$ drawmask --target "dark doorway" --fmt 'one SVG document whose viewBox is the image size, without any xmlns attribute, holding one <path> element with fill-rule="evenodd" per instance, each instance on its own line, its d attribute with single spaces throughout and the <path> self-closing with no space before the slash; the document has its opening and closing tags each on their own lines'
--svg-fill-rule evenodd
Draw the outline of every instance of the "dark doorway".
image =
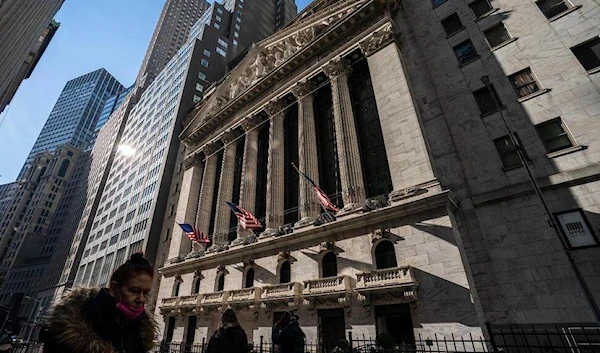
<svg viewBox="0 0 600 353">
<path fill-rule="evenodd" d="M 337 258 L 334 252 L 329 252 L 323 257 L 322 264 L 322 277 L 325 278 L 330 277 L 334 277 L 338 275 L 337 262 Z"/>
<path fill-rule="evenodd" d="M 397 263 L 394 246 L 392 242 L 388 241 L 382 241 L 376 246 L 375 251 L 375 260 L 377 269 L 381 269 L 392 268 L 397 267 Z"/>
<path fill-rule="evenodd" d="M 195 334 L 197 322 L 197 317 L 195 316 L 190 316 L 188 320 L 187 334 L 185 344 L 185 349 L 186 353 L 188 353 L 192 351 L 192 346 L 194 342 L 195 338 Z"/>
<path fill-rule="evenodd" d="M 377 334 L 386 333 L 392 337 L 395 343 L 399 344 L 403 343 L 410 344 L 415 344 L 412 319 L 409 304 L 396 304 L 394 305 L 389 305 L 375 306 L 376 326 Z"/>
<path fill-rule="evenodd" d="M 340 308 L 341 309 L 326 309 L 318 310 L 319 324 L 318 330 L 319 334 L 319 342 L 323 347 L 323 351 L 327 353 L 332 352 L 339 342 L 346 339 L 345 334 L 345 319 L 344 310 Z"/>
<path fill-rule="evenodd" d="M 246 273 L 245 284 L 245 288 L 250 288 L 254 287 L 254 270 L 253 268 L 249 268 Z"/>
<path fill-rule="evenodd" d="M 217 286 L 217 292 L 222 291 L 224 290 L 225 274 L 223 273 L 219 275 Z"/>
<path fill-rule="evenodd" d="M 280 283 L 287 283 L 291 282 L 291 267 L 289 261 L 285 261 L 281 266 L 280 271 Z"/>
<path fill-rule="evenodd" d="M 169 317 L 168 321 L 167 330 L 165 338 L 165 342 L 170 343 L 172 340 L 175 326 L 176 320 L 175 322 L 175 317 Z"/>
<path fill-rule="evenodd" d="M 193 294 L 198 294 L 200 289 L 201 280 L 200 278 L 196 278 L 194 284 L 194 290 Z"/>
</svg>

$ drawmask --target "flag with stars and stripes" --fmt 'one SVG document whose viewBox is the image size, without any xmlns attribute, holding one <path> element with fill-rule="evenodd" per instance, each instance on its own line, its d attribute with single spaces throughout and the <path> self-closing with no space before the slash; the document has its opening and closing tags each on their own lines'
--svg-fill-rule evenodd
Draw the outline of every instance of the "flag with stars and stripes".
<svg viewBox="0 0 600 353">
<path fill-rule="evenodd" d="M 241 207 L 230 202 L 227 202 L 228 206 L 230 207 L 232 211 L 238 219 L 241 226 L 245 229 L 251 229 L 249 230 L 259 229 L 263 227 L 256 217 Z"/>
<path fill-rule="evenodd" d="M 191 226 L 190 224 L 184 223 L 183 224 L 179 224 L 179 225 L 187 237 L 193 242 L 195 242 L 201 244 L 206 244 L 210 243 L 208 236 L 207 236 L 200 230 L 196 227 Z"/>
<path fill-rule="evenodd" d="M 327 210 L 335 212 L 339 212 L 339 208 L 334 204 L 331 201 L 325 192 L 317 186 L 315 182 L 307 175 L 301 171 L 294 165 L 293 165 L 296 170 L 305 178 L 305 180 L 311 184 L 316 195 L 323 207 Z"/>
</svg>

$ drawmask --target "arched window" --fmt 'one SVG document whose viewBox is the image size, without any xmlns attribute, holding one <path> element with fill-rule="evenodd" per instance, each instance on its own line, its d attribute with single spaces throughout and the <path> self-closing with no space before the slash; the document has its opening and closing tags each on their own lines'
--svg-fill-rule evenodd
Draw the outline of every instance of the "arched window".
<svg viewBox="0 0 600 353">
<path fill-rule="evenodd" d="M 193 294 L 198 294 L 200 289 L 201 279 L 198 277 L 197 277 L 194 282 Z"/>
<path fill-rule="evenodd" d="M 323 278 L 330 277 L 334 277 L 338 275 L 337 268 L 337 258 L 334 252 L 329 252 L 323 257 L 322 262 L 322 276 Z"/>
<path fill-rule="evenodd" d="M 286 261 L 281 264 L 280 271 L 280 283 L 287 283 L 291 282 L 291 269 L 290 262 Z"/>
<path fill-rule="evenodd" d="M 180 286 L 181 282 L 176 280 L 173 291 L 173 297 L 175 297 L 179 296 L 179 294 Z"/>
<path fill-rule="evenodd" d="M 254 287 L 254 270 L 253 268 L 249 268 L 246 273 L 244 288 L 250 288 Z"/>
<path fill-rule="evenodd" d="M 68 160 L 64 160 L 62 163 L 58 173 L 59 178 L 60 177 L 65 177 L 66 174 L 70 164 L 70 161 Z"/>
<path fill-rule="evenodd" d="M 393 243 L 389 241 L 382 241 L 376 246 L 375 251 L 375 260 L 377 269 L 381 269 L 392 268 L 397 267 L 396 257 Z"/>
<path fill-rule="evenodd" d="M 218 278 L 217 289 L 217 293 L 218 291 L 222 291 L 224 290 L 225 278 L 225 273 L 221 273 Z"/>
</svg>

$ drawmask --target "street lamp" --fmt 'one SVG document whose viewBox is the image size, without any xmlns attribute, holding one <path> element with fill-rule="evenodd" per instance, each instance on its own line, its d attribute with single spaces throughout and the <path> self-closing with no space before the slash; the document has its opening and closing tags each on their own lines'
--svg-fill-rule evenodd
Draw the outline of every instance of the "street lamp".
<svg viewBox="0 0 600 353">
<path fill-rule="evenodd" d="M 37 302 L 39 305 L 35 314 L 33 321 L 29 320 L 31 322 L 29 325 L 29 330 L 27 338 L 27 342 L 30 342 L 31 337 L 34 330 L 37 325 L 37 320 L 44 309 L 44 302 L 36 298 L 33 298 L 29 296 L 26 296 L 23 298 Z M 31 320 L 31 316 L 30 314 L 30 318 Z"/>
<path fill-rule="evenodd" d="M 533 187 L 537 197 L 542 205 L 548 217 L 548 221 L 550 225 L 554 230 L 560 241 L 562 246 L 573 269 L 577 279 L 596 318 L 596 322 L 600 324 L 600 311 L 591 292 L 579 270 L 572 256 L 557 224 L 553 218 L 547 203 L 538 184 L 529 167 L 524 150 L 514 131 L 511 127 L 503 113 L 502 108 L 498 101 L 496 93 L 491 86 L 489 75 L 483 75 L 481 80 L 487 89 L 493 100 L 497 112 L 499 112 L 505 127 L 508 132 L 510 140 L 513 144 L 515 148 L 522 166 L 523 166 Z"/>
</svg>

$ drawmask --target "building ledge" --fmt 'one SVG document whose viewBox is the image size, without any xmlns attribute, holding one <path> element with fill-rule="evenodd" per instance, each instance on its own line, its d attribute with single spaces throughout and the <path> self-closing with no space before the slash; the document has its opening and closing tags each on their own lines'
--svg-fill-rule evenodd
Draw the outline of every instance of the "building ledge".
<svg viewBox="0 0 600 353">
<path fill-rule="evenodd" d="M 495 51 L 508 45 L 518 40 L 519 39 L 517 36 L 495 46 L 490 49 L 491 51 Z"/>
<path fill-rule="evenodd" d="M 557 151 L 549 153 L 546 156 L 549 158 L 554 158 L 572 153 L 586 149 L 586 146 L 577 145 L 572 147 Z"/>
<path fill-rule="evenodd" d="M 595 68 L 587 71 L 587 74 L 590 75 L 595 74 L 600 72 L 600 66 L 599 66 Z"/>
<path fill-rule="evenodd" d="M 542 95 L 547 93 L 551 91 L 551 89 L 545 88 L 547 89 L 542 89 L 533 93 L 529 94 L 529 95 L 518 98 L 517 101 L 521 103 L 534 98 Z"/>
<path fill-rule="evenodd" d="M 318 226 L 311 226 L 293 233 L 273 238 L 272 237 L 261 239 L 255 243 L 233 248 L 219 253 L 208 254 L 203 257 L 188 259 L 182 262 L 167 265 L 159 269 L 160 273 L 166 277 L 195 271 L 198 267 L 209 268 L 242 262 L 246 258 L 257 258 L 275 255 L 280 252 L 282 248 L 297 246 L 313 243 L 317 244 L 327 237 L 352 233 L 353 230 L 360 230 L 366 234 L 378 229 L 377 224 L 391 220 L 397 220 L 403 217 L 434 209 L 444 208 L 450 205 L 454 207 L 458 204 L 455 197 L 449 190 L 439 191 L 435 188 L 426 190 L 418 195 L 395 202 L 390 206 L 363 213 L 354 214 L 339 218 L 335 221 Z"/>
<path fill-rule="evenodd" d="M 581 5 L 577 5 L 559 14 L 548 19 L 548 22 L 552 22 L 557 20 L 579 9 L 583 6 Z"/>
<path fill-rule="evenodd" d="M 499 11 L 499 8 L 495 8 L 475 19 L 475 22 L 478 22 L 482 20 Z"/>
</svg>

